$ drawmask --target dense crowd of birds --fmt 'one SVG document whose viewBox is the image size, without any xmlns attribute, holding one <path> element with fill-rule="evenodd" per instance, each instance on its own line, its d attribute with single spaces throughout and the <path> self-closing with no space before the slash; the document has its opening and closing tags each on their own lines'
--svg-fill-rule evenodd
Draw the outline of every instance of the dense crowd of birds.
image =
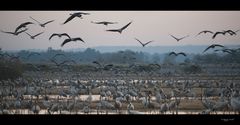
<svg viewBox="0 0 240 125">
<path fill-rule="evenodd" d="M 136 80 L 127 78 L 120 79 L 113 74 L 109 79 L 98 79 L 97 77 L 88 79 L 88 78 L 83 79 L 84 73 L 78 76 L 72 72 L 63 73 L 61 72 L 50 73 L 37 71 L 25 73 L 26 77 L 19 78 L 14 80 L 0 80 L 1 87 L 0 91 L 1 107 L 0 114 L 39 114 L 40 112 L 44 114 L 88 114 L 95 113 L 100 114 L 104 113 L 125 114 L 146 114 L 146 112 L 153 114 L 164 114 L 168 113 L 178 114 L 180 108 L 189 108 L 183 104 L 197 104 L 201 106 L 197 107 L 199 114 L 214 114 L 220 111 L 226 114 L 230 112 L 240 113 L 240 101 L 239 95 L 240 87 L 238 83 L 239 79 L 234 80 L 228 79 L 229 80 L 219 78 L 212 81 L 212 77 L 206 78 L 200 76 L 190 80 L 188 77 L 173 77 L 174 79 L 161 77 L 161 78 L 154 80 L 150 78 L 144 78 L 144 76 L 138 76 L 143 79 Z M 96 75 L 99 72 L 91 73 Z M 202 89 L 198 93 L 197 89 Z"/>
</svg>

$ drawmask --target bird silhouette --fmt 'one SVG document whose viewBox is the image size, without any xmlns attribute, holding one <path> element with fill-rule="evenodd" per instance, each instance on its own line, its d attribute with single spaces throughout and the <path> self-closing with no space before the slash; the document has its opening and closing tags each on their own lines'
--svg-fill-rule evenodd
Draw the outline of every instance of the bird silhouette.
<svg viewBox="0 0 240 125">
<path fill-rule="evenodd" d="M 41 23 L 32 17 L 30 15 L 30 18 L 37 22 L 41 27 L 45 27 L 45 25 L 47 25 L 49 23 L 53 22 L 55 20 L 51 20 L 44 23 Z"/>
<path fill-rule="evenodd" d="M 9 55 L 8 53 L 4 53 L 3 55 L 9 57 L 11 61 L 12 60 L 19 60 L 19 58 L 20 56 Z"/>
<path fill-rule="evenodd" d="M 27 57 L 28 60 L 31 56 L 36 55 L 40 55 L 42 54 L 35 52 L 30 53 Z"/>
<path fill-rule="evenodd" d="M 207 51 L 208 49 L 218 47 L 225 47 L 222 45 L 217 44 L 213 44 L 209 46 L 203 51 L 203 53 Z"/>
<path fill-rule="evenodd" d="M 91 23 L 98 24 L 102 24 L 106 26 L 109 24 L 116 24 L 118 22 L 109 22 L 105 21 L 99 22 L 95 22 L 91 21 Z"/>
<path fill-rule="evenodd" d="M 142 46 L 143 47 L 144 47 L 148 44 L 152 42 L 154 41 L 150 41 L 146 43 L 142 43 L 141 41 L 136 38 L 135 38 Z"/>
<path fill-rule="evenodd" d="M 235 32 L 231 30 L 227 30 L 223 32 L 230 34 L 232 36 L 233 35 L 237 35 L 236 32 Z"/>
<path fill-rule="evenodd" d="M 214 33 L 214 35 L 212 37 L 213 40 L 217 35 L 221 34 L 224 35 L 227 33 L 225 31 L 221 32 L 217 31 L 219 32 Z"/>
<path fill-rule="evenodd" d="M 66 36 L 70 39 L 71 37 L 66 33 L 59 34 L 55 33 L 54 33 L 49 37 L 49 41 L 52 37 L 57 36 L 59 37 Z"/>
<path fill-rule="evenodd" d="M 213 34 L 213 32 L 208 30 L 205 30 L 200 32 L 195 36 L 201 35 L 199 34 L 205 33 L 203 34 L 209 33 Z"/>
<path fill-rule="evenodd" d="M 23 32 L 27 31 L 29 29 L 25 28 L 27 29 L 24 29 L 20 31 L 16 32 L 12 32 L 4 31 L 1 30 L 1 32 L 11 34 L 16 36 Z"/>
<path fill-rule="evenodd" d="M 77 63 L 73 60 L 65 60 L 59 63 L 55 62 L 57 61 L 53 59 L 50 59 L 51 62 L 56 63 L 54 64 L 58 67 L 66 63 L 71 62 L 76 64 Z"/>
<path fill-rule="evenodd" d="M 189 35 L 179 38 L 176 37 L 170 34 L 170 36 L 174 38 L 175 40 L 179 41 L 187 37 L 189 37 Z"/>
<path fill-rule="evenodd" d="M 63 54 L 60 53 L 56 54 L 51 58 L 53 59 L 58 56 L 62 56 L 67 57 Z"/>
<path fill-rule="evenodd" d="M 45 32 L 41 32 L 35 35 L 33 35 L 33 36 L 26 32 L 25 33 L 30 36 L 31 39 L 36 39 L 34 38 L 42 34 L 43 33 Z"/>
<path fill-rule="evenodd" d="M 169 56 L 173 55 L 177 56 L 180 55 L 186 56 L 186 54 L 182 52 L 177 53 L 173 52 L 171 52 L 170 51 Z"/>
<path fill-rule="evenodd" d="M 35 24 L 32 22 L 27 22 L 20 24 L 15 30 L 15 34 L 19 29 L 23 28 L 27 28 L 25 27 L 30 24 Z"/>
<path fill-rule="evenodd" d="M 157 64 L 158 63 L 155 63 L 147 65 L 149 66 L 152 67 L 150 66 L 155 66 L 159 68 L 161 68 L 161 65 Z"/>
<path fill-rule="evenodd" d="M 82 15 L 89 15 L 91 13 L 76 12 L 78 13 L 69 14 L 72 15 L 68 18 L 67 19 L 63 24 L 65 24 L 73 19 L 73 18 L 78 17 L 82 19 Z"/>
<path fill-rule="evenodd" d="M 32 67 L 38 71 L 40 71 L 40 67 L 37 66 L 30 63 L 28 63 L 26 64 Z"/>
<path fill-rule="evenodd" d="M 132 22 L 129 22 L 128 24 L 119 29 L 113 29 L 107 30 L 105 31 L 115 32 L 119 32 L 121 34 L 123 30 L 127 28 Z"/>
<path fill-rule="evenodd" d="M 82 41 L 84 43 L 86 42 L 84 41 L 79 37 L 76 38 L 73 38 L 65 39 L 61 45 L 62 48 L 66 43 L 68 43 L 72 41 Z"/>
<path fill-rule="evenodd" d="M 220 51 L 231 54 L 233 54 L 237 51 L 233 49 L 217 49 L 219 50 L 214 50 L 215 52 Z"/>
<path fill-rule="evenodd" d="M 100 67 L 102 67 L 102 65 L 97 61 L 93 61 L 92 63 L 96 64 Z"/>
</svg>

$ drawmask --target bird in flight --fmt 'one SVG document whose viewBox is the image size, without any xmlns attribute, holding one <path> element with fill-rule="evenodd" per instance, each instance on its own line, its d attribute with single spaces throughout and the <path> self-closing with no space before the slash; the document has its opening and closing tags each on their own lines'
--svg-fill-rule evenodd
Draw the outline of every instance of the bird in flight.
<svg viewBox="0 0 240 125">
<path fill-rule="evenodd" d="M 236 32 L 235 32 L 231 30 L 227 30 L 223 32 L 228 33 L 232 36 L 233 35 L 237 35 Z"/>
<path fill-rule="evenodd" d="M 31 39 L 36 39 L 34 38 L 42 34 L 43 33 L 45 32 L 41 32 L 35 35 L 33 35 L 33 36 L 26 32 L 25 33 L 30 36 Z"/>
<path fill-rule="evenodd" d="M 98 65 L 98 69 L 107 70 L 111 69 L 113 66 L 113 64 L 101 64 L 101 63 L 97 61 L 95 61 L 91 62 Z"/>
<path fill-rule="evenodd" d="M 37 22 L 41 27 L 45 27 L 45 25 L 47 25 L 49 23 L 53 22 L 55 20 L 51 20 L 44 23 L 41 23 L 32 17 L 30 15 L 30 18 Z"/>
<path fill-rule="evenodd" d="M 189 37 L 189 35 L 179 38 L 176 37 L 170 34 L 170 36 L 174 38 L 175 40 L 179 41 L 187 37 Z"/>
<path fill-rule="evenodd" d="M 56 36 L 60 37 L 64 36 L 68 36 L 66 37 L 71 38 L 67 33 L 57 34 L 58 33 L 54 33 L 49 37 L 49 41 L 52 37 Z"/>
<path fill-rule="evenodd" d="M 58 67 L 66 63 L 71 62 L 75 64 L 77 63 L 73 60 L 66 60 L 62 62 L 58 63 L 57 64 L 56 60 L 52 59 L 49 60 L 54 63 L 56 63 L 54 64 Z"/>
<path fill-rule="evenodd" d="M 201 35 L 199 34 L 205 33 L 203 34 L 209 33 L 213 34 L 213 32 L 208 30 L 205 30 L 200 32 L 195 36 Z"/>
<path fill-rule="evenodd" d="M 207 51 L 208 49 L 218 47 L 225 47 L 222 45 L 217 44 L 213 44 L 211 45 L 204 50 L 203 53 Z"/>
<path fill-rule="evenodd" d="M 51 58 L 53 59 L 57 57 L 58 56 L 62 56 L 67 57 L 63 54 L 59 53 L 57 54 L 56 54 Z"/>
<path fill-rule="evenodd" d="M 90 13 L 77 12 L 77 13 L 70 14 L 70 17 L 68 18 L 67 19 L 63 24 L 65 24 L 73 19 L 73 18 L 78 17 L 81 19 L 82 19 L 82 15 L 90 15 Z"/>
<path fill-rule="evenodd" d="M 75 37 L 77 38 L 71 38 L 65 39 L 61 45 L 62 48 L 66 43 L 68 43 L 72 41 L 82 41 L 84 43 L 86 42 L 84 41 L 79 37 Z"/>
<path fill-rule="evenodd" d="M 177 56 L 180 55 L 186 56 L 186 54 L 182 52 L 177 53 L 173 52 L 171 52 L 170 51 L 169 56 L 173 55 Z"/>
<path fill-rule="evenodd" d="M 27 28 L 25 27 L 30 24 L 35 24 L 31 22 L 27 22 L 20 24 L 15 30 L 15 34 L 19 29 L 23 28 Z"/>
<path fill-rule="evenodd" d="M 92 63 L 96 64 L 100 67 L 102 67 L 102 65 L 97 61 L 93 61 Z"/>
<path fill-rule="evenodd" d="M 154 41 L 150 41 L 146 43 L 142 43 L 141 41 L 136 38 L 135 38 L 142 46 L 143 47 L 144 47 L 148 44 L 152 42 Z"/>
<path fill-rule="evenodd" d="M 219 34 L 225 35 L 226 33 L 226 31 L 222 31 L 224 32 L 218 32 L 214 33 L 214 35 L 212 36 L 212 40 L 213 39 Z"/>
<path fill-rule="evenodd" d="M 220 49 L 222 50 L 218 49 L 220 50 L 214 50 L 215 52 L 220 51 L 231 54 L 233 54 L 237 51 L 236 50 L 232 49 Z"/>
<path fill-rule="evenodd" d="M 127 28 L 132 22 L 133 21 L 130 22 L 126 25 L 119 29 L 113 29 L 107 30 L 105 31 L 115 32 L 119 32 L 121 34 L 123 30 Z"/>
<path fill-rule="evenodd" d="M 99 22 L 95 22 L 91 21 L 91 23 L 98 24 L 102 24 L 106 26 L 109 24 L 116 24 L 118 22 L 109 22 L 105 21 Z"/>
<path fill-rule="evenodd" d="M 34 52 L 30 53 L 27 57 L 28 60 L 31 56 L 36 55 L 41 55 L 41 54 L 37 52 Z"/>
<path fill-rule="evenodd" d="M 30 63 L 27 63 L 27 65 L 32 67 L 33 68 L 38 71 L 40 71 L 40 67 L 37 66 Z"/>
<path fill-rule="evenodd" d="M 9 55 L 8 53 L 5 53 L 2 55 L 6 56 L 10 58 L 10 61 L 15 60 L 19 60 L 19 58 L 20 56 Z"/>
<path fill-rule="evenodd" d="M 155 66 L 159 68 L 161 68 L 161 65 L 157 64 L 158 63 L 155 63 L 147 65 L 149 66 L 152 67 L 150 66 Z"/>
<path fill-rule="evenodd" d="M 24 29 L 20 31 L 16 32 L 12 32 L 4 31 L 1 30 L 1 32 L 11 34 L 16 36 L 23 32 L 24 32 L 29 29 L 26 29 L 28 28 Z"/>
</svg>

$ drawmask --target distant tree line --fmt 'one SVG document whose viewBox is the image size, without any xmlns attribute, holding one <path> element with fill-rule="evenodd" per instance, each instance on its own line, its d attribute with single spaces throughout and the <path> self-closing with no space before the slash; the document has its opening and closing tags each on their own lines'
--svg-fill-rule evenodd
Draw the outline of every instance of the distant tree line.
<svg viewBox="0 0 240 125">
<path fill-rule="evenodd" d="M 62 54 L 66 56 L 56 56 L 54 59 L 59 62 L 61 62 L 65 60 L 73 60 L 79 64 L 88 64 L 93 62 L 94 61 L 98 61 L 103 63 L 122 64 L 134 64 L 132 63 L 141 64 L 148 64 L 152 63 L 165 64 L 176 64 L 185 62 L 197 64 L 208 64 L 223 63 L 221 64 L 228 63 L 240 63 L 240 51 L 235 52 L 234 54 L 224 53 L 218 53 L 196 54 L 187 54 L 187 56 L 186 57 L 182 56 L 168 56 L 168 53 L 161 54 L 157 53 L 151 54 L 144 52 L 136 52 L 129 50 L 120 51 L 109 53 L 102 53 L 94 49 L 90 48 L 88 48 L 84 51 L 72 52 L 68 52 L 61 50 L 55 50 L 50 47 L 49 47 L 47 51 L 39 52 L 38 51 L 39 55 L 36 54 L 29 57 L 28 56 L 33 52 L 25 50 L 13 53 L 14 55 L 19 56 L 19 58 L 22 62 L 27 63 L 52 63 L 51 60 L 56 54 Z"/>
</svg>

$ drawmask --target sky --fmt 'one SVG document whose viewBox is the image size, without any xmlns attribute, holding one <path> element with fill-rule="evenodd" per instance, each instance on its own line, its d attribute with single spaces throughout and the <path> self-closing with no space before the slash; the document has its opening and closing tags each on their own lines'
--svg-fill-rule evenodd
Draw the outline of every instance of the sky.
<svg viewBox="0 0 240 125">
<path fill-rule="evenodd" d="M 62 49 L 62 50 L 75 48 L 85 48 L 101 46 L 142 46 L 134 39 L 136 38 L 143 42 L 154 41 L 146 46 L 164 46 L 201 45 L 219 44 L 226 45 L 239 45 L 240 35 L 233 36 L 227 35 L 220 35 L 213 39 L 211 34 L 203 34 L 196 36 L 201 30 L 210 30 L 214 32 L 231 29 L 231 30 L 235 31 L 240 29 L 240 11 L 84 11 L 78 10 L 80 11 L 0 11 L 0 30 L 5 31 L 14 31 L 16 27 L 25 22 L 29 21 L 35 23 L 34 25 L 27 25 L 28 30 L 26 32 L 33 35 L 41 32 L 45 32 L 34 39 L 31 39 L 27 34 L 23 33 L 16 36 L 0 32 L 0 47 L 4 50 L 42 49 L 46 49 L 51 46 L 54 49 Z M 73 37 L 80 37 L 87 43 L 83 43 L 79 41 L 67 43 L 62 47 L 60 46 L 66 37 L 59 38 L 54 36 L 50 41 L 49 38 L 54 33 L 66 33 Z M 62 23 L 70 16 L 69 13 L 82 12 L 90 13 L 90 15 L 83 15 L 83 19 L 75 18 L 62 26 Z M 107 32 L 108 29 L 117 29 L 122 27 L 132 21 L 132 22 L 121 34 L 114 32 Z M 30 18 L 30 16 L 41 22 L 45 22 L 50 20 L 54 20 L 54 22 L 47 24 L 45 28 L 40 27 L 36 22 Z M 107 26 L 91 23 L 91 21 L 97 22 L 102 21 L 119 22 L 116 24 L 112 24 Z M 179 38 L 188 35 L 190 36 L 178 42 L 169 35 L 171 34 Z"/>
</svg>

